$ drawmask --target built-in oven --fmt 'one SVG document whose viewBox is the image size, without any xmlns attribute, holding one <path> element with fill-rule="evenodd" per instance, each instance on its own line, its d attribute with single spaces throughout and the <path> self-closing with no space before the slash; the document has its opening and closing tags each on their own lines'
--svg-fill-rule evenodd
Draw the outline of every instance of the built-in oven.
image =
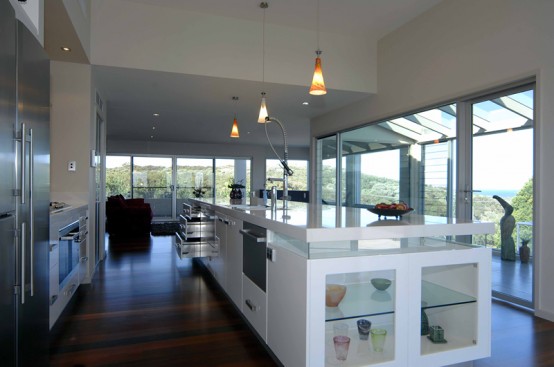
<svg viewBox="0 0 554 367">
<path fill-rule="evenodd" d="M 266 229 L 248 222 L 243 222 L 243 229 L 239 230 L 243 237 L 243 274 L 247 277 L 264 292 L 266 292 L 266 250 L 267 244 L 266 233 Z"/>
<path fill-rule="evenodd" d="M 81 234 L 79 226 L 79 220 L 77 220 L 60 229 L 59 232 L 59 289 L 62 290 L 69 281 L 74 271 L 77 271 L 80 261 L 80 240 Z"/>
</svg>

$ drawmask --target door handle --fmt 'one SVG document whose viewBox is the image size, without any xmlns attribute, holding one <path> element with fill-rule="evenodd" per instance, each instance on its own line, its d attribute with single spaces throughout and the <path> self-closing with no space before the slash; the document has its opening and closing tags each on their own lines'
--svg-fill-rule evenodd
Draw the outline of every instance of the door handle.
<svg viewBox="0 0 554 367">
<path fill-rule="evenodd" d="M 25 253 L 26 231 L 26 223 L 22 221 L 21 226 L 21 237 L 20 235 L 21 243 L 21 296 L 21 304 L 25 304 Z"/>
<path fill-rule="evenodd" d="M 33 297 L 34 295 L 34 226 L 34 198 L 33 194 L 34 172 L 34 158 L 33 135 L 33 130 L 32 127 L 29 131 L 29 195 L 29 214 L 30 236 L 30 296 Z"/>
<path fill-rule="evenodd" d="M 21 136 L 20 140 L 21 144 L 20 154 L 21 152 L 20 163 L 20 188 L 21 198 L 20 203 L 25 204 L 25 167 L 26 145 L 26 127 L 25 123 L 21 123 Z"/>
</svg>

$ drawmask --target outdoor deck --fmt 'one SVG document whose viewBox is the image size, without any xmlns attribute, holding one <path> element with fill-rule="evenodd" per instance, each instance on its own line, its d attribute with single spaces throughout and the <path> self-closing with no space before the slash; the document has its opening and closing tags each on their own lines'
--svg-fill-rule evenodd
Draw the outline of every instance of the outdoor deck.
<svg viewBox="0 0 554 367">
<path fill-rule="evenodd" d="M 523 305 L 528 307 L 532 307 L 533 283 L 533 260 L 532 257 L 528 263 L 521 263 L 518 258 L 514 261 L 502 261 L 498 253 L 493 252 L 492 263 L 492 290 L 497 292 L 526 301 Z"/>
</svg>

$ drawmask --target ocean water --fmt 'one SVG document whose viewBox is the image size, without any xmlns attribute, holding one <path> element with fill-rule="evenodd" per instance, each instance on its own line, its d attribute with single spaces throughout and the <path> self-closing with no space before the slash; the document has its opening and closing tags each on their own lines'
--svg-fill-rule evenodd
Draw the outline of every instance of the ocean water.
<svg viewBox="0 0 554 367">
<path fill-rule="evenodd" d="M 519 190 L 480 190 L 482 191 L 474 194 L 478 195 L 492 197 L 492 196 L 497 195 L 502 198 L 505 199 L 510 199 L 516 196 Z"/>
</svg>

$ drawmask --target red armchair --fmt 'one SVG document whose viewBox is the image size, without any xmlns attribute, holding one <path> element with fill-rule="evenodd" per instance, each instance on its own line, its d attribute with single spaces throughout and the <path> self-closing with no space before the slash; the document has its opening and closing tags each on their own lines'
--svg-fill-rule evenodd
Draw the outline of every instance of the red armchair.
<svg viewBox="0 0 554 367">
<path fill-rule="evenodd" d="M 126 199 L 121 195 L 116 195 L 108 198 L 106 205 L 106 230 L 110 235 L 123 234 L 143 234 L 150 233 L 153 213 L 149 204 L 144 202 L 143 198 L 133 199 Z"/>
</svg>

